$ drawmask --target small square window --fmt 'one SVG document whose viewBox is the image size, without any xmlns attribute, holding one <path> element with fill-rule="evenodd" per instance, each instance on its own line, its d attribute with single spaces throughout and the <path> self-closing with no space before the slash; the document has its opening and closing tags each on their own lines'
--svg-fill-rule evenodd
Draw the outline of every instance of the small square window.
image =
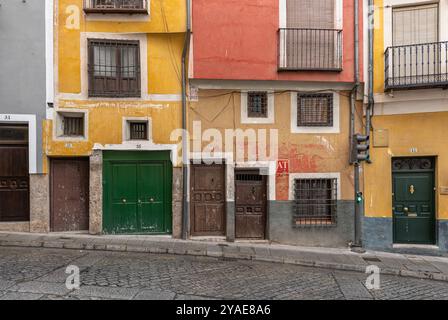
<svg viewBox="0 0 448 320">
<path fill-rule="evenodd" d="M 82 116 L 63 116 L 62 120 L 63 122 L 63 136 L 71 137 L 75 137 L 84 136 L 84 117 Z"/>
<path fill-rule="evenodd" d="M 267 118 L 268 116 L 268 96 L 267 92 L 248 92 L 248 101 L 247 105 L 248 111 L 247 113 L 248 117 L 253 118 Z"/>
<path fill-rule="evenodd" d="M 130 134 L 129 136 L 130 140 L 148 140 L 148 123 L 146 122 L 130 122 L 129 125 Z"/>
<path fill-rule="evenodd" d="M 333 127 L 333 94 L 329 93 L 328 94 L 298 94 L 297 107 L 297 125 L 300 127 Z"/>
</svg>

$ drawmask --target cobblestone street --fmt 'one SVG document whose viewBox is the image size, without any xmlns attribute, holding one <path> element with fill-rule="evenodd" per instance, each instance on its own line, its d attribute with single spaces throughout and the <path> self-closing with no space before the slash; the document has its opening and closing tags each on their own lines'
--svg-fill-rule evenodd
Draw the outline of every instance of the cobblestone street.
<svg viewBox="0 0 448 320">
<path fill-rule="evenodd" d="M 280 264 L 201 257 L 130 253 L 92 252 L 72 250 L 25 248 L 0 248 L 0 299 L 185 299 L 351 299 L 441 299 L 448 300 L 448 283 L 385 275 L 381 276 L 381 289 L 374 291 L 366 290 L 365 283 L 367 275 L 361 273 L 337 271 Z M 74 265 L 80 268 L 81 286 L 79 290 L 68 290 L 64 284 L 68 275 L 65 272 L 68 265 Z"/>
</svg>

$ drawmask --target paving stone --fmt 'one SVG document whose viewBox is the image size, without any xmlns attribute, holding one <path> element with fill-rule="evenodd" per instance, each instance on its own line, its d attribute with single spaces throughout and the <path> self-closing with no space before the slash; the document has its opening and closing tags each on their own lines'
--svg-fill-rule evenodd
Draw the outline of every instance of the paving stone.
<svg viewBox="0 0 448 320">
<path fill-rule="evenodd" d="M 45 294 L 62 295 L 66 294 L 71 291 L 66 288 L 65 283 L 55 283 L 35 281 L 30 281 L 28 282 L 20 283 L 8 289 L 8 291 L 12 291 L 26 293 L 40 293 Z"/>
<path fill-rule="evenodd" d="M 71 296 L 87 296 L 104 298 L 111 299 L 124 299 L 128 300 L 133 298 L 139 291 L 135 289 L 121 288 L 108 287 L 90 286 L 81 286 L 79 290 L 76 290 L 70 293 Z"/>
<path fill-rule="evenodd" d="M 0 300 L 14 300 L 12 301 L 19 300 L 39 300 L 42 296 L 43 298 L 44 294 L 34 293 L 30 293 L 10 292 L 6 292 L 4 295 L 0 296 Z"/>
<path fill-rule="evenodd" d="M 174 292 L 166 291 L 148 290 L 144 290 L 140 292 L 132 299 L 135 300 L 172 300 L 175 298 L 176 294 Z"/>
</svg>

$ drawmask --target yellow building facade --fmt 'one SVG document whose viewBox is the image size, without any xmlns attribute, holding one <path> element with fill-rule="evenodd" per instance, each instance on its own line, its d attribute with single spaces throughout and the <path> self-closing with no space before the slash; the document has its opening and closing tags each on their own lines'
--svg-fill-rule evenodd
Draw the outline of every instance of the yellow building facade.
<svg viewBox="0 0 448 320">
<path fill-rule="evenodd" d="M 44 125 L 44 171 L 48 176 L 49 199 L 48 212 L 44 212 L 34 219 L 34 229 L 38 231 L 67 231 L 88 230 L 92 233 L 147 233 L 180 235 L 180 190 L 181 170 L 177 155 L 177 146 L 169 139 L 172 131 L 181 127 L 181 63 L 186 31 L 186 11 L 185 0 L 140 0 L 132 1 L 60 0 L 55 2 L 54 17 L 54 70 L 55 96 L 54 103 L 47 111 L 47 119 Z M 161 211 L 160 217 L 149 217 L 156 211 Z M 160 189 L 148 187 L 152 180 Z M 144 175 L 146 180 L 139 178 Z"/>
<path fill-rule="evenodd" d="M 420 247 L 443 251 L 448 250 L 448 137 L 445 131 L 448 118 L 448 95 L 446 89 L 448 82 L 447 56 L 448 50 L 448 4 L 444 1 L 429 2 L 406 0 L 376 0 L 374 8 L 374 95 L 375 103 L 372 121 L 371 164 L 364 164 L 365 176 L 365 215 L 363 231 L 364 245 L 371 248 L 388 249 L 405 246 Z"/>
</svg>

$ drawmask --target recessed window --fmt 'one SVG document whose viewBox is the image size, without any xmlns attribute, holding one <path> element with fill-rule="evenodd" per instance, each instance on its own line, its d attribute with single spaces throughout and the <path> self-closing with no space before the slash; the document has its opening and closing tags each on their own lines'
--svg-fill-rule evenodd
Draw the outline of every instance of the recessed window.
<svg viewBox="0 0 448 320">
<path fill-rule="evenodd" d="M 87 13 L 130 13 L 128 14 L 137 13 L 147 13 L 147 0 L 84 0 L 84 11 Z"/>
<path fill-rule="evenodd" d="M 89 40 L 88 44 L 89 48 L 89 96 L 94 97 L 140 97 L 140 56 L 139 41 L 105 40 Z"/>
<path fill-rule="evenodd" d="M 87 113 L 80 111 L 57 111 L 56 114 L 56 118 L 54 124 L 55 138 L 66 140 L 77 140 L 81 139 L 82 140 L 86 139 L 87 123 Z"/>
<path fill-rule="evenodd" d="M 294 179 L 294 199 L 295 203 L 294 224 L 295 227 L 319 226 L 331 226 L 336 224 L 337 192 L 337 179 L 328 179 Z"/>
<path fill-rule="evenodd" d="M 248 110 L 247 113 L 248 117 L 255 118 L 267 118 L 268 116 L 268 96 L 267 92 L 248 92 L 247 97 L 248 101 L 247 106 Z"/>
<path fill-rule="evenodd" d="M 84 134 L 84 117 L 82 116 L 63 116 L 63 136 L 70 137 L 82 137 Z"/>
<path fill-rule="evenodd" d="M 333 127 L 333 94 L 329 93 L 330 94 L 298 94 L 297 99 L 297 126 L 302 127 Z"/>
<path fill-rule="evenodd" d="M 130 122 L 129 126 L 130 132 L 130 140 L 147 140 L 148 138 L 148 123 L 146 122 Z"/>
</svg>

